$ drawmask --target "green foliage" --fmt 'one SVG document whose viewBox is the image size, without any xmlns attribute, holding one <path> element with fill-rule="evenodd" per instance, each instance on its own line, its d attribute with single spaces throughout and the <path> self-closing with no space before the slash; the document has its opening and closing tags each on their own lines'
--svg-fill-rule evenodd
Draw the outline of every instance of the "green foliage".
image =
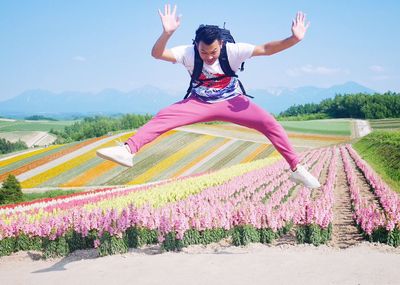
<svg viewBox="0 0 400 285">
<path fill-rule="evenodd" d="M 131 248 L 139 248 L 144 245 L 149 244 L 154 244 L 158 243 L 158 236 L 157 231 L 139 227 L 131 227 L 126 230 L 128 245 Z"/>
<path fill-rule="evenodd" d="M 315 113 L 311 114 L 300 114 L 293 116 L 288 116 L 290 115 L 284 116 L 278 116 L 275 118 L 279 121 L 298 121 L 315 120 L 326 119 L 330 119 L 330 118 L 327 114 L 323 113 Z"/>
<path fill-rule="evenodd" d="M 388 233 L 387 243 L 392 246 L 397 247 L 400 245 L 400 229 L 396 228 L 394 230 Z"/>
<path fill-rule="evenodd" d="M 200 244 L 204 243 L 204 241 L 201 234 L 198 230 L 193 229 L 189 229 L 189 230 L 185 232 L 183 240 L 183 246 L 185 247 L 191 245 Z"/>
<path fill-rule="evenodd" d="M 260 242 L 264 244 L 268 244 L 272 242 L 278 235 L 271 229 L 267 228 L 263 228 L 259 230 L 260 240 Z"/>
<path fill-rule="evenodd" d="M 58 120 L 53 118 L 47 117 L 40 115 L 35 115 L 27 117 L 26 116 L 25 120 L 32 120 L 36 121 L 39 120 L 54 121 L 58 121 Z"/>
<path fill-rule="evenodd" d="M 287 222 L 283 228 L 279 229 L 278 228 L 277 235 L 277 236 L 281 236 L 286 234 L 290 232 L 290 231 L 293 227 L 294 224 L 291 220 L 290 222 Z"/>
<path fill-rule="evenodd" d="M 90 234 L 88 237 L 84 237 L 79 233 L 71 229 L 64 235 L 68 244 L 69 249 L 70 253 L 76 250 L 91 248 L 93 247 L 93 239 Z"/>
<path fill-rule="evenodd" d="M 16 238 L 13 237 L 9 238 L 8 237 L 1 240 L 0 241 L 0 256 L 6 256 L 12 254 L 12 253 L 17 251 L 16 248 Z"/>
<path fill-rule="evenodd" d="M 326 99 L 317 104 L 294 105 L 279 114 L 280 117 L 299 116 L 313 114 L 325 114 L 331 118 L 351 118 L 370 119 L 393 118 L 400 118 L 400 94 L 398 93 L 388 92 L 383 94 L 372 94 L 374 95 L 360 93 L 356 94 L 351 94 L 337 95 L 333 98 Z"/>
<path fill-rule="evenodd" d="M 357 224 L 358 231 L 362 234 L 365 239 L 371 242 L 388 243 L 389 239 L 389 232 L 385 229 L 387 228 L 383 227 L 382 226 L 374 230 L 371 235 L 370 235 L 363 231 L 359 224 L 358 226 Z M 392 242 L 395 242 L 396 236 L 396 232 L 395 231 L 391 238 L 393 238 Z M 397 231 L 397 230 L 398 229 L 394 230 Z"/>
<path fill-rule="evenodd" d="M 108 232 L 104 232 L 100 240 L 101 243 L 98 249 L 99 256 L 103 256 L 116 254 L 120 254 L 128 252 L 128 242 L 126 234 L 121 238 L 114 236 L 110 235 Z"/>
<path fill-rule="evenodd" d="M 372 242 L 386 243 L 391 246 L 398 247 L 400 244 L 400 229 L 398 228 L 393 229 L 395 230 L 389 231 L 383 227 L 378 227 L 380 228 L 374 230 L 371 235 L 369 235 L 362 231 L 360 226 L 358 226 L 359 231 L 363 234 L 364 238 L 369 241 Z"/>
<path fill-rule="evenodd" d="M 194 229 L 190 229 L 185 232 L 182 240 L 176 238 L 176 233 L 169 233 L 165 238 L 162 245 L 163 249 L 169 251 L 180 250 L 184 247 L 191 245 L 197 244 L 201 244 L 206 245 L 214 242 L 218 242 L 223 239 L 230 235 L 231 232 L 225 230 L 221 228 L 214 229 L 207 229 L 203 231 L 199 231 Z"/>
<path fill-rule="evenodd" d="M 63 196 L 75 193 L 82 192 L 81 190 L 62 190 L 58 189 L 56 190 L 52 190 L 39 193 L 23 193 L 23 200 L 24 202 L 31 201 L 39 199 L 48 198 L 52 198 L 56 197 Z"/>
<path fill-rule="evenodd" d="M 45 238 L 42 240 L 43 244 L 43 253 L 45 258 L 53 258 L 67 256 L 70 252 L 69 244 L 68 243 L 65 237 L 66 236 L 62 236 L 60 237 L 59 237 L 54 240 L 50 240 L 49 238 Z"/>
<path fill-rule="evenodd" d="M 167 251 L 180 251 L 184 246 L 184 244 L 182 240 L 176 238 L 176 236 L 175 232 L 171 232 L 167 234 L 164 241 L 163 240 L 162 248 L 166 250 Z"/>
<path fill-rule="evenodd" d="M 18 140 L 17 142 L 13 143 L 3 138 L 0 138 L 0 154 L 5 154 L 17 151 L 26 149 L 28 148 L 25 142 Z"/>
<path fill-rule="evenodd" d="M 3 183 L 2 187 L 0 189 L 0 205 L 3 204 L 9 204 L 13 203 L 22 202 L 23 198 L 23 193 L 22 195 L 21 187 L 19 182 L 14 175 L 10 174 Z"/>
<path fill-rule="evenodd" d="M 375 131 L 360 139 L 353 146 L 363 159 L 365 159 L 384 180 L 396 191 L 400 192 L 400 131 Z"/>
<path fill-rule="evenodd" d="M 232 241 L 235 246 L 247 245 L 247 244 L 255 242 L 260 242 L 260 234 L 258 230 L 252 226 L 250 225 L 245 225 L 243 226 L 239 226 L 235 227 L 233 232 L 232 235 Z"/>
<path fill-rule="evenodd" d="M 185 232 L 182 240 L 176 238 L 176 233 L 169 233 L 165 238 L 162 245 L 163 249 L 168 250 L 166 251 L 180 250 L 184 247 L 191 245 L 197 244 L 201 244 L 206 245 L 214 242 L 218 242 L 231 234 L 231 231 L 228 231 L 221 228 L 215 229 L 207 229 L 203 231 L 199 231 L 194 229 L 191 229 Z"/>
<path fill-rule="evenodd" d="M 50 132 L 58 136 L 56 143 L 64 143 L 81 140 L 89 138 L 98 137 L 108 134 L 110 132 L 122 130 L 130 130 L 138 128 L 147 122 L 153 117 L 150 115 L 145 115 L 127 114 L 119 118 L 106 117 L 100 116 L 90 117 L 86 118 L 81 121 L 76 122 L 72 125 L 65 127 L 63 131 L 57 131 L 53 129 Z"/>
<path fill-rule="evenodd" d="M 39 237 L 30 237 L 23 233 L 20 233 L 16 239 L 16 242 L 15 247 L 16 247 L 16 251 L 22 251 L 35 250 L 39 251 L 42 250 L 42 239 Z"/>
<path fill-rule="evenodd" d="M 329 224 L 328 228 L 325 229 L 315 224 L 311 224 L 309 225 L 299 225 L 296 229 L 296 236 L 298 243 L 305 243 L 312 244 L 316 246 L 321 245 L 319 244 L 324 244 L 329 240 L 330 240 L 332 232 L 332 224 Z"/>
<path fill-rule="evenodd" d="M 201 243 L 205 245 L 208 244 L 215 242 L 218 242 L 227 236 L 225 230 L 221 228 L 217 228 L 215 229 L 207 229 L 201 232 Z"/>
</svg>

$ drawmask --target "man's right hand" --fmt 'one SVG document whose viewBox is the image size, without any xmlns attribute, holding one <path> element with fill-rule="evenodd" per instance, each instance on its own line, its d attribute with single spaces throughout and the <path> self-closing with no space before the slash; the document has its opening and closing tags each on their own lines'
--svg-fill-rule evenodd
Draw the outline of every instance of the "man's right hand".
<svg viewBox="0 0 400 285">
<path fill-rule="evenodd" d="M 159 10 L 158 11 L 162 22 L 163 28 L 165 33 L 170 34 L 171 34 L 179 27 L 180 23 L 180 16 L 176 16 L 176 12 L 177 8 L 176 4 L 171 14 L 171 8 L 170 4 L 166 4 L 164 8 L 164 13 L 163 15 L 159 8 Z"/>
</svg>

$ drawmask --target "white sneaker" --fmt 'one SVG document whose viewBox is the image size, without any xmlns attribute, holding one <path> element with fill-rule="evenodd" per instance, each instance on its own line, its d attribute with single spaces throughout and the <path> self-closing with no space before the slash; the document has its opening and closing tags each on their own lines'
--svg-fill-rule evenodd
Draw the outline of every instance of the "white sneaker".
<svg viewBox="0 0 400 285">
<path fill-rule="evenodd" d="M 96 151 L 96 153 L 99 157 L 115 162 L 119 164 L 127 167 L 131 167 L 133 166 L 133 162 L 132 160 L 135 154 L 130 153 L 125 145 L 121 144 L 118 145 L 118 146 L 103 148 Z"/>
<path fill-rule="evenodd" d="M 299 164 L 297 167 L 296 171 L 292 172 L 290 176 L 290 180 L 296 183 L 301 183 L 305 186 L 309 188 L 317 188 L 321 186 L 319 182 L 313 175 L 309 173 L 305 167 Z"/>
</svg>

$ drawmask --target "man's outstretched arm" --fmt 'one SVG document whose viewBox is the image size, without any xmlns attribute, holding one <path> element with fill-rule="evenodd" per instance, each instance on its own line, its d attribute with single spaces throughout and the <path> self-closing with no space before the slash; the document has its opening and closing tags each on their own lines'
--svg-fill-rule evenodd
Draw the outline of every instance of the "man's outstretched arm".
<svg viewBox="0 0 400 285">
<path fill-rule="evenodd" d="M 282 40 L 269 42 L 265 44 L 256 46 L 253 51 L 252 56 L 256 56 L 271 55 L 277 53 L 290 47 L 296 44 L 301 41 L 304 37 L 310 23 L 305 24 L 305 14 L 301 12 L 298 12 L 295 19 L 293 20 L 291 29 L 292 31 L 292 36 Z"/>
<path fill-rule="evenodd" d="M 166 45 L 169 39 L 175 31 L 180 25 L 180 18 L 176 16 L 176 12 L 177 8 L 175 4 L 173 11 L 171 13 L 171 8 L 169 4 L 165 6 L 163 15 L 159 9 L 158 11 L 162 22 L 163 28 L 163 32 L 154 45 L 151 53 L 154 58 L 163 60 L 175 63 L 176 61 L 175 57 L 169 49 L 166 49 Z"/>
</svg>

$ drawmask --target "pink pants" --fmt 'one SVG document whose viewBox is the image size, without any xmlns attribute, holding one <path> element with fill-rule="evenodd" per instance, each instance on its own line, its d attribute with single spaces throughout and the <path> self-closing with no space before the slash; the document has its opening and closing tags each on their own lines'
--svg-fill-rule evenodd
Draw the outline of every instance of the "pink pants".
<svg viewBox="0 0 400 285">
<path fill-rule="evenodd" d="M 162 134 L 174 128 L 199 122 L 218 121 L 225 121 L 230 122 L 254 129 L 265 135 L 288 163 L 293 170 L 298 163 L 299 159 L 288 139 L 288 137 L 282 126 L 276 121 L 274 117 L 243 95 L 237 96 L 231 99 L 215 103 L 208 103 L 204 102 L 192 95 L 188 98 L 173 104 L 161 110 L 147 123 L 143 126 L 131 137 L 127 141 L 132 153 L 136 153 L 141 147 L 155 139 Z"/>
</svg>

